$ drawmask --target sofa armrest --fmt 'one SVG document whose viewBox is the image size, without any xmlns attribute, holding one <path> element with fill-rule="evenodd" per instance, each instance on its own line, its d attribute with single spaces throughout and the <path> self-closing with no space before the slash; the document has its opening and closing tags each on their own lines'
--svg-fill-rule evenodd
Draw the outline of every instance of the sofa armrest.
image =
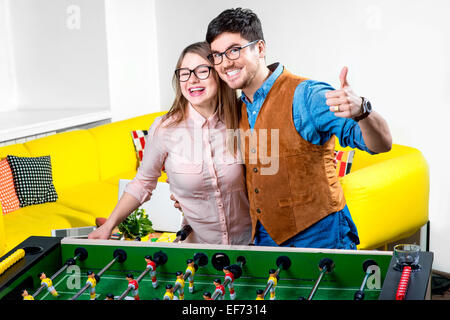
<svg viewBox="0 0 450 320">
<path fill-rule="evenodd" d="M 373 249 L 383 245 L 409 236 L 413 234 L 428 221 L 429 177 L 428 165 L 422 154 L 418 151 L 406 154 L 374 164 L 351 173 L 342 178 L 341 182 L 350 212 L 357 227 L 360 240 L 359 249 Z"/>
<path fill-rule="evenodd" d="M 2 205 L 0 201 L 0 257 L 3 256 L 6 252 L 6 236 L 4 224 L 4 218 L 3 216 Z"/>
</svg>

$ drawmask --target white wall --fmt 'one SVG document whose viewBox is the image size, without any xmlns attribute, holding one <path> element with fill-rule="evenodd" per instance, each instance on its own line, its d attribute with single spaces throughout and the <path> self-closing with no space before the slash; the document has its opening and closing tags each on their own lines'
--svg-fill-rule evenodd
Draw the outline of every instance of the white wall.
<svg viewBox="0 0 450 320">
<path fill-rule="evenodd" d="M 435 254 L 434 269 L 450 272 L 450 255 L 447 236 L 450 229 L 450 173 L 448 169 L 449 149 L 442 140 L 447 141 L 446 130 L 450 107 L 448 92 L 450 88 L 450 23 L 447 16 L 450 11 L 450 4 L 447 0 L 423 1 L 399 0 L 393 1 L 381 0 L 329 0 L 311 1 L 283 0 L 264 2 L 256 0 L 217 2 L 202 0 L 184 1 L 156 1 L 161 90 L 161 105 L 170 105 L 173 98 L 173 91 L 170 80 L 178 55 L 187 44 L 204 39 L 208 22 L 225 9 L 239 6 L 249 8 L 256 12 L 262 21 L 268 49 L 268 64 L 279 60 L 292 72 L 338 86 L 340 69 L 345 65 L 349 67 L 348 80 L 357 93 L 370 98 L 376 110 L 384 116 L 389 123 L 395 143 L 413 146 L 422 151 L 430 166 L 431 183 L 429 212 L 431 224 L 431 249 Z"/>
<path fill-rule="evenodd" d="M 6 1 L 0 0 L 0 112 L 15 109 L 14 97 L 15 89 L 13 78 L 12 59 L 12 52 L 10 37 L 8 18 L 8 9 Z"/>
<path fill-rule="evenodd" d="M 12 47 L 14 60 L 13 65 L 17 94 L 15 103 L 17 109 L 109 108 L 108 74 L 107 61 L 104 4 L 103 0 L 73 0 L 69 1 L 51 0 L 5 0 L 9 10 L 10 43 Z"/>
<path fill-rule="evenodd" d="M 164 110 L 160 103 L 160 93 L 158 73 L 157 37 L 156 24 L 155 0 L 107 0 L 105 3 L 109 76 L 110 97 L 112 120 L 116 121 L 147 113 Z"/>
</svg>

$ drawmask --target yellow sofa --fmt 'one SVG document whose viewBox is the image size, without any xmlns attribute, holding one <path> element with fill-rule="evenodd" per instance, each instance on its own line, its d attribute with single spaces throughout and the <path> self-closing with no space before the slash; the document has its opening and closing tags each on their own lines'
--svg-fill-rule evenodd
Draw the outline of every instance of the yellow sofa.
<svg viewBox="0 0 450 320">
<path fill-rule="evenodd" d="M 86 130 L 79 130 L 62 133 L 20 144 L 12 145 L 0 148 L 0 160 L 9 154 L 19 156 L 38 156 L 51 155 L 54 184 L 59 197 L 57 202 L 25 207 L 3 216 L 0 212 L 0 255 L 32 235 L 50 236 L 52 229 L 68 228 L 94 225 L 96 217 L 108 217 L 117 202 L 119 179 L 132 179 L 136 173 L 138 162 L 130 132 L 134 130 L 148 129 L 155 118 L 165 113 L 159 112 L 108 124 Z M 359 233 L 361 243 L 358 249 L 372 249 L 408 236 L 414 233 L 428 221 L 428 204 L 429 182 L 428 167 L 423 156 L 417 149 L 395 144 L 390 152 L 372 156 L 356 149 L 351 173 L 340 179 L 349 208 Z M 163 173 L 160 180 L 165 181 L 166 177 Z M 342 149 L 338 144 L 336 149 Z"/>
<path fill-rule="evenodd" d="M 357 227 L 360 238 L 359 249 L 374 249 L 410 236 L 415 233 L 428 222 L 429 180 L 429 171 L 427 163 L 421 152 L 415 148 L 394 144 L 391 151 L 374 156 L 356 149 L 351 173 L 340 179 L 351 215 Z M 341 148 L 336 141 L 336 149 L 345 150 L 352 150 L 349 148 Z"/>
<path fill-rule="evenodd" d="M 131 135 L 131 130 L 147 130 L 155 119 L 166 112 L 158 112 L 100 126 L 90 129 L 65 132 L 19 144 L 10 145 L 0 148 L 0 159 L 4 159 L 8 155 L 31 157 L 51 155 L 53 180 L 59 199 L 55 202 L 47 203 L 25 207 L 5 215 L 0 214 L 0 256 L 31 235 L 42 236 L 50 236 L 53 229 L 69 228 L 95 225 L 95 217 L 108 217 L 117 202 L 118 196 L 118 179 L 132 179 L 136 173 L 138 161 Z M 166 177 L 164 173 L 159 180 L 165 181 Z"/>
</svg>

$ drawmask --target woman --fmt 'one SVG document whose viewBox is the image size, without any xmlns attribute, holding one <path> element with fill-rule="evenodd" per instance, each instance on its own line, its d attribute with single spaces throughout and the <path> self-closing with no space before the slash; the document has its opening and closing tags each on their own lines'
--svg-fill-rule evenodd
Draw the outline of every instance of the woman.
<svg viewBox="0 0 450 320">
<path fill-rule="evenodd" d="M 108 239 L 113 229 L 144 202 L 149 200 L 164 166 L 170 182 L 171 191 L 178 201 L 184 214 L 183 225 L 188 224 L 194 229 L 185 242 L 220 244 L 237 244 L 246 245 L 251 242 L 251 223 L 242 162 L 238 158 L 238 153 L 234 145 L 233 135 L 228 134 L 238 127 L 238 120 L 236 94 L 219 78 L 207 57 L 210 53 L 209 45 L 204 41 L 188 46 L 180 55 L 173 80 L 176 92 L 176 96 L 172 107 L 166 115 L 155 120 L 149 131 L 142 164 L 138 170 L 136 177 L 128 184 L 122 197 L 106 222 L 99 228 L 88 236 L 92 239 Z"/>
</svg>

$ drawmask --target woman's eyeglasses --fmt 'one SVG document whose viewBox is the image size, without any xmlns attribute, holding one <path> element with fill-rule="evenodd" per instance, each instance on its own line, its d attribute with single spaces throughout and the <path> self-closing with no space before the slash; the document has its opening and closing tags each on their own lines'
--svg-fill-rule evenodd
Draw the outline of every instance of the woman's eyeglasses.
<svg viewBox="0 0 450 320">
<path fill-rule="evenodd" d="M 192 73 L 194 73 L 196 77 L 200 80 L 204 80 L 208 78 L 210 74 L 212 67 L 207 65 L 199 65 L 194 69 L 192 70 L 188 68 L 180 68 L 175 70 L 175 74 L 177 78 L 180 82 L 185 82 L 189 80 Z"/>
</svg>

